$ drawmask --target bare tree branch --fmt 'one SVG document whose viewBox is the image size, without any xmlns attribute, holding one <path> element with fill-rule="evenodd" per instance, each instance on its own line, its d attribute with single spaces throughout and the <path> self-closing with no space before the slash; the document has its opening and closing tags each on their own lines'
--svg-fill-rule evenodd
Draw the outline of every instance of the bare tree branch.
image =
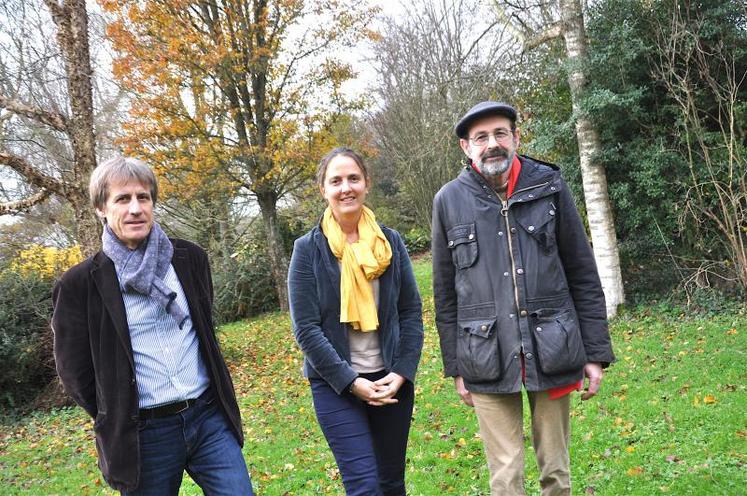
<svg viewBox="0 0 747 496">
<path fill-rule="evenodd" d="M 12 99 L 0 93 L 0 108 L 4 108 L 8 111 L 31 119 L 49 126 L 58 131 L 63 132 L 68 132 L 67 120 L 66 117 L 59 113 L 48 111 L 25 104 L 15 99 Z"/>
<path fill-rule="evenodd" d="M 42 190 L 27 198 L 16 201 L 0 203 L 0 215 L 17 214 L 27 210 L 35 205 L 40 203 L 47 199 L 52 193 L 48 190 L 42 189 Z"/>
<path fill-rule="evenodd" d="M 523 48 L 524 52 L 534 49 L 543 44 L 560 37 L 563 35 L 562 25 L 558 22 L 548 26 L 546 28 L 530 37 L 524 39 Z"/>
<path fill-rule="evenodd" d="M 22 157 L 0 150 L 0 164 L 5 165 L 9 167 L 22 176 L 30 183 L 38 187 L 65 196 L 66 184 L 55 178 L 41 172 L 26 160 Z"/>
</svg>

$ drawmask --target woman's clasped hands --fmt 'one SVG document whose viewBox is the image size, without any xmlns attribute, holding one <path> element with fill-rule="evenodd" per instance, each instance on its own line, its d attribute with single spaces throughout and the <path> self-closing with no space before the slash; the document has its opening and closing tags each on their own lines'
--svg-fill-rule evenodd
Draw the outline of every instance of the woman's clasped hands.
<svg viewBox="0 0 747 496">
<path fill-rule="evenodd" d="M 352 394 L 372 406 L 382 406 L 399 402 L 394 396 L 395 396 L 406 379 L 395 372 L 391 372 L 376 381 L 371 381 L 361 377 L 356 378 L 352 385 L 351 390 Z"/>
</svg>

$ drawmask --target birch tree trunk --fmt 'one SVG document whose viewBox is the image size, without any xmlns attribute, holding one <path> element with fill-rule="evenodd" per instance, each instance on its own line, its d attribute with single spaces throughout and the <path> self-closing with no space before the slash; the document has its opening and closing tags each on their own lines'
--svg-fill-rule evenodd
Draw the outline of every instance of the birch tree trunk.
<svg viewBox="0 0 747 496">
<path fill-rule="evenodd" d="M 580 163 L 585 201 L 594 254 L 605 296 L 608 318 L 616 315 L 618 305 L 624 303 L 624 295 L 619 256 L 612 209 L 608 193 L 607 179 L 604 168 L 597 160 L 601 147 L 599 135 L 594 125 L 580 108 L 580 101 L 586 85 L 586 77 L 583 67 L 583 62 L 586 56 L 586 34 L 580 0 L 560 0 L 562 30 L 567 52 L 568 68 L 568 80 L 571 92 L 573 111 L 576 117 L 575 125 L 579 150 Z"/>
</svg>

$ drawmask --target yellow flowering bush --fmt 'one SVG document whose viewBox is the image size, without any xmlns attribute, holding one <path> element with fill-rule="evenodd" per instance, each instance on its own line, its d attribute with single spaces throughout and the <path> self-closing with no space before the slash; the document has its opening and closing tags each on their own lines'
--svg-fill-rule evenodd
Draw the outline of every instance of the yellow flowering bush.
<svg viewBox="0 0 747 496">
<path fill-rule="evenodd" d="M 81 249 L 78 245 L 73 246 L 69 248 L 61 248 L 49 247 L 37 244 L 32 244 L 27 248 L 19 252 L 18 257 L 12 263 L 10 269 L 23 275 L 35 274 L 44 278 L 51 278 L 60 274 L 69 268 L 83 260 Z"/>
</svg>

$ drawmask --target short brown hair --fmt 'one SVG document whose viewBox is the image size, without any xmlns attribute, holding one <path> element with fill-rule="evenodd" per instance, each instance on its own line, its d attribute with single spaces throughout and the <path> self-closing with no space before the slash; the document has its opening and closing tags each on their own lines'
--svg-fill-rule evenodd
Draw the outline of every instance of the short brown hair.
<svg viewBox="0 0 747 496">
<path fill-rule="evenodd" d="M 120 183 L 137 182 L 150 189 L 151 199 L 154 205 L 157 200 L 158 187 L 156 178 L 153 172 L 147 164 L 139 159 L 121 156 L 115 156 L 100 164 L 92 173 L 89 183 L 89 197 L 94 208 L 102 210 L 106 203 L 109 193 L 109 185 L 113 183 Z"/>
</svg>

